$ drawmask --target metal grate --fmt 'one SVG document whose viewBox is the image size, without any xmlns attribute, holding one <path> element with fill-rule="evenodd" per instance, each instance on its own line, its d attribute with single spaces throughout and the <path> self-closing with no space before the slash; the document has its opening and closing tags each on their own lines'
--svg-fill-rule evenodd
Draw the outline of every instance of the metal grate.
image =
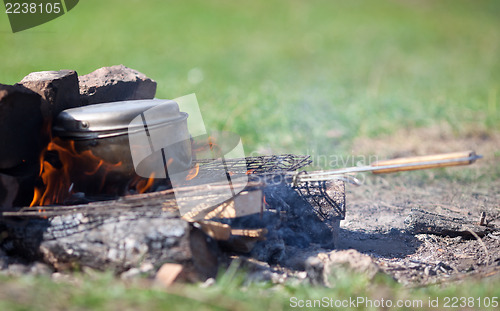
<svg viewBox="0 0 500 311">
<path fill-rule="evenodd" d="M 282 184 L 282 187 L 290 188 L 294 172 L 312 162 L 309 156 L 287 155 L 262 156 L 239 159 L 226 159 L 224 163 L 207 160 L 197 161 L 200 166 L 200 174 L 207 176 L 211 173 L 223 172 L 227 171 L 239 175 L 248 175 L 248 182 L 245 189 L 262 189 L 266 191 L 272 191 L 272 185 Z M 122 197 L 116 200 L 94 202 L 85 204 L 62 206 L 49 206 L 28 208 L 12 211 L 5 211 L 0 214 L 3 217 L 16 217 L 21 216 L 25 217 L 46 218 L 57 216 L 77 214 L 94 215 L 104 217 L 130 211 L 147 213 L 156 210 L 169 210 L 173 211 L 177 209 L 177 203 L 172 189 L 168 190 Z M 298 182 L 293 188 L 300 197 L 310 203 L 317 215 L 322 219 L 343 219 L 345 214 L 344 183 L 339 181 Z M 218 188 L 210 185 L 210 191 L 205 190 L 205 186 L 202 182 L 199 186 L 181 188 L 193 194 L 192 199 L 198 201 L 202 204 L 209 199 L 211 192 L 216 197 Z M 221 165 L 226 165 L 226 171 Z"/>
<path fill-rule="evenodd" d="M 277 172 L 286 172 L 295 171 L 312 163 L 310 156 L 304 155 L 298 155 L 286 154 L 284 155 L 280 155 L 262 156 L 242 158 L 232 159 L 223 159 L 223 161 L 205 160 L 198 160 L 194 162 L 200 164 L 200 168 L 206 171 L 215 170 L 226 170 L 232 173 L 239 174 L 257 174 Z"/>
<path fill-rule="evenodd" d="M 317 215 L 324 221 L 335 219 L 339 219 L 341 220 L 345 219 L 345 183 L 340 180 L 333 180 L 331 181 L 320 181 L 300 182 L 294 187 L 295 191 L 299 193 L 300 196 L 309 202 L 314 209 Z"/>
</svg>

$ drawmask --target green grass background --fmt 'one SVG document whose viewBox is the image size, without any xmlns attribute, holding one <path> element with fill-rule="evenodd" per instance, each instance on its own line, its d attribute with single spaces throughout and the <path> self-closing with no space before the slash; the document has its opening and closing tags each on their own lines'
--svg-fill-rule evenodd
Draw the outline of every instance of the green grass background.
<svg viewBox="0 0 500 311">
<path fill-rule="evenodd" d="M 104 66 L 122 64 L 141 71 L 158 82 L 157 98 L 173 98 L 196 92 L 208 128 L 233 131 L 242 136 L 247 154 L 264 153 L 301 153 L 330 154 L 347 152 L 353 139 L 391 133 L 403 129 L 448 124 L 458 136 L 473 130 L 491 132 L 500 130 L 500 1 L 445 0 L 323 1 L 275 0 L 235 1 L 209 0 L 197 1 L 82 0 L 74 9 L 58 19 L 32 29 L 12 34 L 5 12 L 0 13 L 0 83 L 15 84 L 31 71 L 73 69 L 82 75 Z M 409 291 L 388 280 L 371 283 L 359 276 L 337 277 L 333 290 L 290 285 L 270 288 L 266 285 L 243 286 L 243 282 L 223 275 L 213 288 L 186 287 L 183 294 L 126 286 L 104 275 L 97 280 L 82 279 L 78 286 L 59 285 L 42 278 L 1 279 L 0 309 L 13 310 L 43 309 L 62 310 L 71 307 L 75 309 L 181 309 L 185 307 L 208 309 L 287 309 L 288 298 L 293 294 L 302 297 L 380 295 L 418 297 L 452 295 L 499 296 L 499 279 L 443 288 L 429 288 Z"/>
<path fill-rule="evenodd" d="M 157 98 L 172 98 L 196 92 L 208 128 L 233 131 L 241 135 L 247 152 L 285 152 L 330 154 L 346 150 L 353 138 L 391 133 L 399 129 L 447 123 L 459 134 L 472 128 L 483 131 L 498 130 L 500 125 L 500 1 L 395 1 L 234 1 L 138 1 L 126 0 L 114 1 L 84 0 L 64 16 L 32 29 L 12 34 L 5 13 L 0 20 L 0 83 L 14 84 L 31 71 L 73 69 L 82 75 L 104 66 L 123 64 L 146 74 L 158 82 Z"/>
<path fill-rule="evenodd" d="M 14 311 L 29 310 L 114 310 L 118 311 L 133 310 L 288 310 L 499 310 L 492 305 L 492 300 L 500 300 L 500 278 L 480 280 L 469 279 L 465 282 L 442 286 L 438 285 L 409 289 L 400 285 L 383 275 L 377 275 L 372 281 L 364 275 L 338 270 L 331 281 L 331 288 L 318 287 L 305 284 L 294 284 L 272 285 L 268 283 L 249 283 L 245 281 L 245 275 L 230 267 L 228 271 L 220 276 L 212 287 L 204 287 L 199 284 L 176 286 L 166 289 L 159 286 L 152 286 L 141 280 L 125 282 L 115 279 L 110 273 L 78 276 L 71 281 L 54 282 L 45 277 L 23 277 L 15 279 L 0 277 L 0 309 Z M 317 305 L 316 309 L 293 307 L 292 301 L 305 300 L 321 300 L 325 297 L 329 300 L 356 300 L 360 297 L 372 301 L 372 307 L 368 304 L 351 305 L 346 308 L 340 308 Z M 373 300 L 391 300 L 393 308 L 375 308 Z M 455 297 L 459 299 L 455 308 L 445 308 L 446 297 Z M 395 307 L 399 300 L 411 304 L 416 307 Z M 439 308 L 432 307 L 428 301 L 439 300 Z M 464 306 L 460 307 L 462 297 L 466 297 Z"/>
</svg>

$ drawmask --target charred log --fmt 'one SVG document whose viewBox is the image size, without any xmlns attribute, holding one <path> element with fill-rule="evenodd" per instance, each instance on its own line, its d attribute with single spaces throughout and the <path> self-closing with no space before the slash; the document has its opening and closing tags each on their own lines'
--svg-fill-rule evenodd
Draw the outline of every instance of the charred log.
<svg viewBox="0 0 500 311">
<path fill-rule="evenodd" d="M 484 236 L 491 232 L 497 230 L 494 227 L 485 225 L 480 225 L 479 222 L 465 219 L 460 217 L 455 217 L 436 214 L 417 209 L 413 209 L 409 215 L 405 220 L 405 225 L 410 232 L 414 234 L 431 234 L 454 237 L 459 236 L 470 238 L 474 238 L 474 234 L 480 237 Z"/>
<path fill-rule="evenodd" d="M 146 263 L 151 263 L 158 268 L 162 263 L 171 262 L 182 264 L 187 270 L 192 271 L 202 279 L 215 276 L 218 268 L 217 257 L 218 248 L 212 239 L 186 221 L 181 219 L 177 211 L 156 209 L 124 211 L 118 214 L 92 214 L 76 213 L 52 217 L 47 219 L 37 218 L 2 220 L 2 247 L 8 253 L 24 257 L 31 260 L 42 260 L 57 270 L 78 269 L 85 266 L 100 270 L 109 269 L 119 273 Z"/>
</svg>

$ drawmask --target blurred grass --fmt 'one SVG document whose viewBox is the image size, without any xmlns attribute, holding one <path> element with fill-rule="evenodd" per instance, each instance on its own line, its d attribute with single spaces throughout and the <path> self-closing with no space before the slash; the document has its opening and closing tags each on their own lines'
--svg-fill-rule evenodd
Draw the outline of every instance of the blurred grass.
<svg viewBox="0 0 500 311">
<path fill-rule="evenodd" d="M 12 34 L 4 13 L 0 20 L 0 54 L 3 60 L 0 78 L 1 83 L 15 83 L 30 71 L 69 69 L 85 74 L 100 67 L 122 63 L 147 74 L 158 82 L 157 98 L 173 98 L 193 92 L 197 94 L 208 128 L 234 131 L 241 135 L 248 155 L 254 152 L 286 152 L 328 154 L 346 152 L 353 138 L 391 133 L 399 129 L 433 125 L 445 121 L 459 134 L 470 129 L 489 131 L 500 130 L 500 2 L 496 1 L 342 1 L 253 1 L 245 4 L 222 0 L 210 1 L 108 1 L 87 0 L 80 2 L 76 8 L 60 18 L 30 30 Z"/>
<path fill-rule="evenodd" d="M 0 309 L 5 310 L 127 310 L 284 310 L 297 309 L 293 303 L 299 300 L 320 300 L 326 297 L 327 301 L 364 298 L 366 300 L 391 300 L 394 307 L 389 310 L 437 310 L 429 306 L 429 300 L 439 299 L 439 310 L 443 308 L 445 297 L 473 297 L 475 308 L 467 309 L 492 310 L 497 308 L 484 308 L 485 298 L 500 297 L 500 279 L 491 277 L 481 281 L 471 278 L 466 281 L 467 286 L 460 284 L 435 285 L 423 288 L 405 288 L 383 275 L 376 276 L 372 281 L 365 276 L 339 269 L 331 279 L 332 288 L 313 286 L 291 282 L 276 286 L 266 282 L 247 283 L 244 273 L 224 273 L 212 286 L 204 287 L 197 285 L 176 285 L 167 289 L 155 286 L 145 279 L 125 282 L 117 280 L 109 273 L 75 276 L 72 281 L 53 282 L 48 277 L 30 277 L 12 278 L 0 277 Z M 379 310 L 384 308 L 369 307 L 365 303 L 344 308 L 311 308 L 318 309 L 366 310 Z M 419 303 L 421 307 L 399 308 L 395 307 L 398 300 L 405 300 L 409 303 Z M 478 297 L 483 305 L 478 308 Z"/>
</svg>

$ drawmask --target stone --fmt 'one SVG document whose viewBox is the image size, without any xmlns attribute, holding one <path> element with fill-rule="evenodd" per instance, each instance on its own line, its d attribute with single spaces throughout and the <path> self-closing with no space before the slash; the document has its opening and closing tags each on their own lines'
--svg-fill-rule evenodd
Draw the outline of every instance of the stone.
<svg viewBox="0 0 500 311">
<path fill-rule="evenodd" d="M 120 278 L 123 280 L 127 280 L 139 277 L 141 275 L 141 271 L 137 268 L 132 268 L 120 274 Z"/>
<path fill-rule="evenodd" d="M 331 279 L 336 277 L 338 271 L 342 271 L 346 270 L 365 275 L 365 276 L 371 279 L 380 271 L 379 267 L 374 262 L 370 256 L 361 253 L 353 249 L 346 250 L 335 250 L 328 252 L 319 252 L 312 256 L 309 256 L 304 262 L 304 268 L 307 273 L 307 277 L 312 285 L 319 285 L 329 287 L 331 286 L 330 281 Z"/>
<path fill-rule="evenodd" d="M 4 174 L 0 174 L 0 210 L 10 208 L 12 208 L 14 204 L 13 204 L 19 190 L 19 186 L 17 178 Z"/>
<path fill-rule="evenodd" d="M 306 272 L 307 272 L 307 276 L 311 284 L 315 286 L 321 285 L 322 286 L 328 285 L 328 277 L 326 272 L 325 274 L 325 264 L 320 258 L 311 256 L 306 260 L 304 264 Z"/>
<path fill-rule="evenodd" d="M 179 264 L 171 263 L 164 263 L 158 271 L 155 277 L 155 282 L 160 285 L 166 287 L 168 287 L 172 285 L 177 279 L 182 278 L 181 275 L 183 271 L 183 266 Z"/>
<path fill-rule="evenodd" d="M 21 80 L 20 84 L 39 94 L 42 98 L 42 111 L 44 118 L 50 120 L 56 117 L 62 110 L 81 106 L 81 101 L 79 91 L 79 86 L 77 73 L 72 70 L 62 70 L 58 71 L 50 71 L 32 72 Z"/>
<path fill-rule="evenodd" d="M 326 262 L 329 267 L 330 271 L 344 267 L 345 267 L 357 273 L 363 274 L 372 279 L 379 271 L 379 269 L 370 256 L 363 254 L 356 250 L 352 249 L 346 250 L 336 250 L 329 253 L 325 258 Z"/>
<path fill-rule="evenodd" d="M 80 88 L 80 92 L 82 99 L 84 105 L 127 100 L 151 99 L 154 98 L 156 91 L 156 82 L 148 77 L 144 74 L 129 68 L 123 65 L 118 65 L 114 66 L 100 68 L 91 73 L 79 77 Z"/>
<path fill-rule="evenodd" d="M 53 269 L 49 266 L 46 264 L 39 262 L 34 262 L 30 267 L 30 273 L 31 275 L 42 276 L 49 276 L 53 273 Z"/>
<path fill-rule="evenodd" d="M 29 273 L 30 269 L 27 265 L 19 263 L 13 263 L 8 266 L 6 270 L 7 270 L 7 274 L 8 276 L 19 277 Z"/>
<path fill-rule="evenodd" d="M 21 85 L 8 85 L 0 84 L 0 171 L 13 168 L 22 165 L 26 165 L 34 162 L 38 163 L 41 150 L 43 146 L 42 134 L 43 124 L 43 120 L 41 108 L 41 96 Z"/>
<path fill-rule="evenodd" d="M 0 249 L 0 272 L 8 268 L 9 260 L 8 256 Z"/>
</svg>

